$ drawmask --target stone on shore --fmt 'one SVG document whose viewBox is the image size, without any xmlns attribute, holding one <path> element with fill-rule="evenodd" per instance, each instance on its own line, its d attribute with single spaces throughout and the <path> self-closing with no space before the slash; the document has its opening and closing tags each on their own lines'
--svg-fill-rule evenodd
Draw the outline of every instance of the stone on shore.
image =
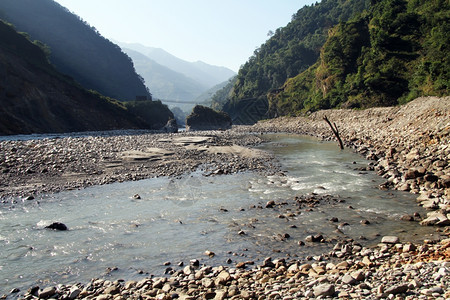
<svg viewBox="0 0 450 300">
<path fill-rule="evenodd" d="M 56 289 L 53 287 L 48 287 L 46 288 L 45 288 L 37 294 L 40 299 L 46 299 L 51 297 L 56 294 Z"/>
<path fill-rule="evenodd" d="M 381 241 L 381 243 L 388 244 L 397 244 L 399 242 L 399 238 L 395 236 L 384 236 Z"/>
<path fill-rule="evenodd" d="M 315 287 L 314 288 L 314 296 L 317 297 L 322 296 L 326 297 L 329 296 L 333 296 L 335 292 L 335 286 L 331 284 L 322 284 Z"/>
</svg>

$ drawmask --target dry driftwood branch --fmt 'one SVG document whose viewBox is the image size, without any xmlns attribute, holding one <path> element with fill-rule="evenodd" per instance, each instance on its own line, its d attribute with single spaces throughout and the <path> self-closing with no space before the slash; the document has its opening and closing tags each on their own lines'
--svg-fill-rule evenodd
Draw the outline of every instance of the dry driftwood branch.
<svg viewBox="0 0 450 300">
<path fill-rule="evenodd" d="M 340 145 L 340 148 L 343 149 L 344 149 L 344 146 L 341 138 L 340 137 L 338 128 L 335 122 L 333 127 L 333 125 L 325 115 L 323 119 L 327 122 L 331 129 L 334 134 L 338 140 Z"/>
</svg>

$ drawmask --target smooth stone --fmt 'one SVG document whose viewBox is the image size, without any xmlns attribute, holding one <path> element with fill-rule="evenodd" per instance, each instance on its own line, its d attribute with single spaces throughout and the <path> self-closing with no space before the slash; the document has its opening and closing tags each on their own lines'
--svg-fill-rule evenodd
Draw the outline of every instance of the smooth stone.
<svg viewBox="0 0 450 300">
<path fill-rule="evenodd" d="M 341 278 L 343 279 L 341 279 L 344 284 L 347 284 L 352 285 L 356 283 L 356 281 L 350 274 L 346 274 Z"/>
<path fill-rule="evenodd" d="M 41 298 L 48 298 L 56 294 L 56 289 L 53 287 L 47 287 L 38 293 L 40 299 Z"/>
<path fill-rule="evenodd" d="M 230 274 L 226 271 L 225 270 L 220 272 L 215 281 L 215 284 L 218 285 L 227 283 L 231 278 Z"/>
<path fill-rule="evenodd" d="M 315 297 L 324 296 L 333 296 L 335 292 L 335 286 L 331 284 L 322 284 L 313 288 L 314 294 Z"/>
<path fill-rule="evenodd" d="M 408 289 L 408 284 L 398 284 L 400 285 L 395 285 L 386 289 L 385 290 L 383 294 L 385 297 L 391 294 L 393 294 L 393 295 L 405 293 Z"/>
<path fill-rule="evenodd" d="M 399 238 L 395 236 L 384 236 L 381 241 L 381 243 L 388 244 L 395 244 L 399 242 Z"/>
</svg>

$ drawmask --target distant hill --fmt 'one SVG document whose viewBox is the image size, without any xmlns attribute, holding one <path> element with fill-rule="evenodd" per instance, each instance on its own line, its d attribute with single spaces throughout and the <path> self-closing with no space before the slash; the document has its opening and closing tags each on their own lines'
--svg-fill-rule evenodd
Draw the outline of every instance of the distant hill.
<svg viewBox="0 0 450 300">
<path fill-rule="evenodd" d="M 120 100 L 133 100 L 138 96 L 150 95 L 140 77 L 136 74 L 131 59 L 121 51 L 119 47 L 103 37 L 95 29 L 60 5 L 52 0 L 0 0 L 0 18 L 12 23 L 20 31 L 27 32 L 33 40 L 39 40 L 49 46 L 51 53 L 49 58 L 59 71 L 72 77 L 83 86 L 88 89 L 93 89 L 104 95 Z"/>
<path fill-rule="evenodd" d="M 162 49 L 150 47 L 135 43 L 127 43 L 117 42 L 121 47 L 130 49 L 142 53 L 154 61 L 176 72 L 180 73 L 204 86 L 204 91 L 218 84 L 223 82 L 236 75 L 234 71 L 224 67 L 213 66 L 200 61 L 196 62 L 188 62 L 179 58 L 178 58 Z"/>
<path fill-rule="evenodd" d="M 213 104 L 228 112 L 233 119 L 243 123 L 253 123 L 257 120 L 285 115 L 296 115 L 321 109 L 341 107 L 356 108 L 397 105 L 421 96 L 447 96 L 450 84 L 450 24 L 449 26 L 450 5 L 448 1 L 386 0 L 375 1 L 367 0 L 322 0 L 321 2 L 301 8 L 292 16 L 292 21 L 282 28 L 277 29 L 273 36 L 262 45 L 239 71 L 236 81 L 230 84 L 216 94 Z"/>
<path fill-rule="evenodd" d="M 127 48 L 123 48 L 123 51 L 127 53 L 130 56 L 134 63 L 137 73 L 144 78 L 146 84 L 151 90 L 154 98 L 170 100 L 187 101 L 191 101 L 204 91 L 206 87 L 198 82 L 180 73 L 174 71 L 158 63 L 141 53 Z"/>
<path fill-rule="evenodd" d="M 234 76 L 227 81 L 220 83 L 209 89 L 203 93 L 194 100 L 194 102 L 201 104 L 205 106 L 211 106 L 213 101 L 213 96 L 217 95 L 218 92 L 223 90 L 226 86 L 230 85 L 230 83 L 235 81 L 236 76 Z M 213 107 L 211 108 L 219 110 L 222 108 L 220 107 Z"/>
<path fill-rule="evenodd" d="M 152 115 L 140 113 L 138 115 L 130 113 L 136 105 L 130 102 L 126 109 L 123 103 L 103 96 L 95 92 L 87 91 L 71 78 L 60 73 L 48 61 L 44 45 L 36 40 L 33 44 L 25 34 L 19 34 L 12 26 L 0 21 L 0 135 L 39 133 L 52 133 L 122 129 L 153 128 L 158 129 L 165 124 L 169 118 L 173 118 L 173 114 L 159 102 L 149 102 L 151 107 Z"/>
</svg>

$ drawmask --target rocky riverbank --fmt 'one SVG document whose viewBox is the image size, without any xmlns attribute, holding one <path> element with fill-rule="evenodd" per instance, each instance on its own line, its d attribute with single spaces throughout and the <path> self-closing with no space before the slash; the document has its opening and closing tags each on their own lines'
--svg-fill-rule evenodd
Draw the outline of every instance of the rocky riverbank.
<svg viewBox="0 0 450 300">
<path fill-rule="evenodd" d="M 232 267 L 224 267 L 199 266 L 198 260 L 191 260 L 189 265 L 172 268 L 172 277 L 162 277 L 146 278 L 139 281 L 118 280 L 113 282 L 103 279 L 94 279 L 88 284 L 61 285 L 44 288 L 34 287 L 28 290 L 22 299 L 94 299 L 98 300 L 145 299 L 309 299 L 339 298 L 344 299 L 448 299 L 450 295 L 450 238 L 436 243 L 425 242 L 421 245 L 402 243 L 394 236 L 384 236 L 377 248 L 366 248 L 352 241 L 337 243 L 331 252 L 302 260 L 291 260 L 266 258 L 262 264 L 256 267 L 252 261 L 238 263 Z M 211 251 L 206 255 L 215 255 Z"/>
<path fill-rule="evenodd" d="M 413 193 L 418 195 L 417 200 L 420 205 L 428 209 L 433 210 L 421 224 L 444 226 L 450 225 L 450 103 L 450 97 L 439 98 L 429 97 L 417 99 L 403 106 L 393 107 L 374 108 L 365 110 L 326 110 L 313 113 L 306 117 L 286 117 L 260 122 L 254 126 L 239 129 L 244 131 L 265 132 L 287 132 L 317 136 L 323 139 L 330 140 L 336 139 L 329 126 L 324 120 L 325 116 L 337 125 L 342 139 L 346 147 L 352 148 L 374 162 L 372 166 L 368 166 L 368 170 L 374 170 L 387 180 L 379 188 L 392 188 Z"/>
<path fill-rule="evenodd" d="M 176 135 L 158 134 L 121 135 L 117 136 L 52 139 L 1 143 L 1 152 L 8 154 L 6 164 L 2 164 L 2 178 L 8 178 L 11 188 L 6 183 L 1 187 L 4 198 L 30 195 L 117 181 L 134 180 L 155 176 L 180 174 L 201 167 L 208 174 L 230 173 L 248 169 L 274 171 L 278 168 L 268 155 L 246 148 L 262 141 L 257 135 L 248 135 L 243 132 L 288 132 L 312 135 L 325 139 L 333 139 L 332 133 L 323 119 L 325 115 L 338 126 L 346 146 L 351 147 L 373 161 L 367 168 L 386 178 L 382 188 L 394 188 L 418 194 L 419 203 L 431 209 L 439 209 L 422 222 L 427 225 L 447 225 L 449 209 L 449 191 L 450 123 L 450 98 L 420 98 L 402 107 L 373 109 L 362 111 L 336 110 L 318 112 L 303 118 L 283 118 L 262 122 L 252 127 L 241 127 L 222 133 L 185 133 Z M 450 239 L 426 240 L 420 244 L 412 244 L 391 235 L 381 238 L 377 247 L 366 247 L 353 240 L 344 239 L 333 242 L 333 251 L 302 258 L 265 259 L 259 266 L 253 261 L 230 262 L 228 266 L 201 266 L 195 258 L 185 265 L 167 263 L 169 277 L 150 277 L 138 281 L 94 279 L 89 283 L 31 288 L 19 298 L 26 299 L 186 299 L 306 299 L 314 298 L 371 299 L 450 299 Z M 299 242 L 299 247 L 310 244 L 328 242 L 319 236 L 311 236 Z M 13 298 L 20 292 L 12 290 L 7 299 Z M 266 209 L 276 204 L 267 202 Z M 82 151 L 73 149 L 81 147 Z"/>
<path fill-rule="evenodd" d="M 206 174 L 230 174 L 241 171 L 252 170 L 274 172 L 278 167 L 267 153 L 247 148 L 262 142 L 258 136 L 226 131 L 210 131 L 198 133 L 182 133 L 172 134 L 133 132 L 113 132 L 107 135 L 95 134 L 86 136 L 0 141 L 0 197 L 4 202 L 15 201 L 19 199 L 33 199 L 38 195 L 116 182 L 131 181 L 162 176 L 175 176 L 201 169 Z"/>
</svg>

